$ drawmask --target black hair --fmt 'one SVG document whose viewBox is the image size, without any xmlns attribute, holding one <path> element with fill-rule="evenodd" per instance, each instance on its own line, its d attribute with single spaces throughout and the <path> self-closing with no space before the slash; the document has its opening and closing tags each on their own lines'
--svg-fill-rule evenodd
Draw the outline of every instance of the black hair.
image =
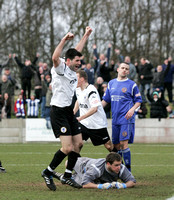
<svg viewBox="0 0 174 200">
<path fill-rule="evenodd" d="M 71 48 L 67 50 L 65 54 L 65 59 L 66 61 L 68 57 L 71 61 L 72 60 L 77 56 L 81 57 L 83 55 L 81 53 L 74 48 Z"/>
<path fill-rule="evenodd" d="M 112 165 L 114 161 L 118 161 L 118 162 L 122 160 L 121 156 L 117 153 L 116 152 L 112 152 L 108 154 L 106 158 L 106 164 L 108 162 Z"/>
</svg>

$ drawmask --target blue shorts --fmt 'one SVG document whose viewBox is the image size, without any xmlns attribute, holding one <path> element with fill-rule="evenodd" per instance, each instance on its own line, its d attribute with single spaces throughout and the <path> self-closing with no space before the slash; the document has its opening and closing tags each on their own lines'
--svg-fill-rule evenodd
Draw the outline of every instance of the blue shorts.
<svg viewBox="0 0 174 200">
<path fill-rule="evenodd" d="M 131 124 L 117 125 L 113 125 L 112 123 L 112 140 L 113 144 L 119 144 L 120 142 L 121 141 L 128 140 L 128 143 L 133 143 L 134 139 L 135 131 L 135 124 L 133 123 Z"/>
</svg>

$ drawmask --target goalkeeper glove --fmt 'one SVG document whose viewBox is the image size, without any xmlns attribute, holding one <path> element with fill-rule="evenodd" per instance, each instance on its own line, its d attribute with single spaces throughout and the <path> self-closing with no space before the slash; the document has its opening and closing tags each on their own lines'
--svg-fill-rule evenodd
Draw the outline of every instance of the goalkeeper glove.
<svg viewBox="0 0 174 200">
<path fill-rule="evenodd" d="M 99 189 L 108 189 L 112 187 L 111 183 L 105 183 L 103 184 L 98 184 L 97 187 Z"/>
<path fill-rule="evenodd" d="M 125 183 L 113 182 L 111 184 L 114 189 L 114 187 L 118 189 L 124 188 L 123 189 L 127 188 L 126 184 Z"/>
</svg>

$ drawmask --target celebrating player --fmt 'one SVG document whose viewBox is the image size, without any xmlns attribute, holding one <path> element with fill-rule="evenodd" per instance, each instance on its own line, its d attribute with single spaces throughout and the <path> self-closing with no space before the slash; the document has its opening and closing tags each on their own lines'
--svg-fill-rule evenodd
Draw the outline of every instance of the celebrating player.
<svg viewBox="0 0 174 200">
<path fill-rule="evenodd" d="M 65 60 L 60 58 L 61 53 L 66 41 L 74 38 L 74 35 L 70 32 L 65 35 L 55 50 L 52 57 L 53 62 L 53 66 L 51 70 L 52 78 L 52 89 L 53 95 L 51 101 L 51 110 L 50 114 L 52 127 L 55 137 L 60 139 L 62 147 L 55 154 L 51 162 L 47 168 L 42 172 L 42 176 L 44 179 L 47 186 L 50 190 L 56 190 L 56 187 L 53 181 L 52 175 L 55 168 L 61 163 L 64 158 L 68 155 L 68 164 L 62 180 L 62 183 L 70 185 L 77 188 L 82 187 L 72 179 L 72 171 L 75 164 L 79 155 L 80 148 L 81 148 L 83 143 L 81 134 L 78 126 L 78 122 L 73 113 L 73 110 L 71 106 L 72 100 L 77 84 L 77 77 L 76 72 L 81 64 L 80 59 L 82 55 L 81 52 L 88 38 L 92 31 L 91 27 L 86 27 L 85 33 L 80 41 L 77 45 L 75 49 L 73 47 L 67 51 L 65 55 Z"/>
<path fill-rule="evenodd" d="M 127 76 L 129 73 L 129 65 L 126 63 L 121 63 L 117 69 L 118 75 L 117 79 L 114 79 L 109 82 L 108 87 L 103 97 L 102 103 L 104 107 L 105 106 L 109 103 L 111 103 L 112 119 L 112 141 L 116 149 L 119 150 L 120 155 L 123 156 L 124 162 L 127 168 L 131 171 L 131 155 L 130 150 L 128 146 L 128 143 L 133 143 L 134 138 L 135 124 L 135 117 L 134 113 L 135 111 L 140 105 L 142 101 L 138 88 L 135 82 L 131 80 L 128 79 Z"/>
</svg>

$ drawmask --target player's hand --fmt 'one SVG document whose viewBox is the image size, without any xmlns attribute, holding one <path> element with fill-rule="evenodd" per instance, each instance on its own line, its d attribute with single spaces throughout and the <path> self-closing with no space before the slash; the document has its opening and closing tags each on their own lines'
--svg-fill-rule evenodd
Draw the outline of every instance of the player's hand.
<svg viewBox="0 0 174 200">
<path fill-rule="evenodd" d="M 127 120 L 131 118 L 132 117 L 134 113 L 134 109 L 131 108 L 126 114 L 125 117 Z"/>
<path fill-rule="evenodd" d="M 91 34 L 92 30 L 92 28 L 88 26 L 87 25 L 85 34 L 88 36 Z"/>
<path fill-rule="evenodd" d="M 74 38 L 74 34 L 73 34 L 70 32 L 68 32 L 64 37 L 65 40 L 72 40 Z"/>
<path fill-rule="evenodd" d="M 100 189 L 108 189 L 112 188 L 112 184 L 110 183 L 106 183 L 102 184 L 98 184 L 97 188 Z"/>
<path fill-rule="evenodd" d="M 111 182 L 112 188 L 121 189 L 123 189 L 127 188 L 126 184 L 125 183 L 113 182 L 112 183 Z"/>
</svg>

